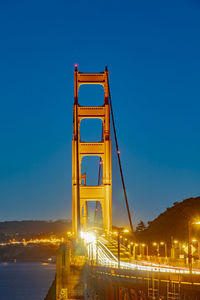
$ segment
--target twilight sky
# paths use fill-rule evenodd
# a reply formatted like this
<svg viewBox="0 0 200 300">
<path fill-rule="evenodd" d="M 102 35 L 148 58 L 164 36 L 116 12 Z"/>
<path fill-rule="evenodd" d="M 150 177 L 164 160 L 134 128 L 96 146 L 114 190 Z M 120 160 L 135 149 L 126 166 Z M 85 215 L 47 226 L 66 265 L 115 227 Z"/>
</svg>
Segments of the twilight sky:
<svg viewBox="0 0 200 300">
<path fill-rule="evenodd" d="M 80 72 L 102 72 L 107 64 L 109 69 L 112 97 L 122 161 L 124 169 L 128 196 L 135 223 L 140 219 L 151 220 L 176 201 L 200 195 L 200 16 L 200 4 L 198 0 L 138 1 L 36 1 L 0 1 L 0 105 L 0 220 L 45 219 L 71 218 L 71 151 L 72 129 L 73 81 L 74 63 L 78 63 Z M 95 87 L 80 88 L 80 104 L 103 104 L 102 89 Z M 99 124 L 94 122 L 94 126 L 82 123 L 83 135 L 92 139 Z M 124 204 L 116 204 L 114 198 L 114 223 L 119 218 L 123 219 L 121 208 Z"/>
</svg>

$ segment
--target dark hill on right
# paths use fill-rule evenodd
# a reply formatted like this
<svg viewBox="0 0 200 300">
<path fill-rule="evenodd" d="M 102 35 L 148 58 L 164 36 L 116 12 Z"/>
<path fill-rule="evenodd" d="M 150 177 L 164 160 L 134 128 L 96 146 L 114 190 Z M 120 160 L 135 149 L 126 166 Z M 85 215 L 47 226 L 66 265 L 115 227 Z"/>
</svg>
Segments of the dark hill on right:
<svg viewBox="0 0 200 300">
<path fill-rule="evenodd" d="M 165 212 L 161 213 L 157 218 L 152 221 L 148 222 L 148 227 L 140 232 L 136 232 L 137 239 L 140 241 L 156 241 L 154 242 L 162 241 L 166 241 L 170 242 L 172 238 L 182 241 L 186 241 L 188 238 L 188 222 L 189 220 L 193 221 L 198 220 L 200 221 L 200 197 L 195 197 L 197 198 L 192 198 L 186 199 L 181 202 L 175 202 L 172 207 L 167 208 Z M 200 225 L 192 225 L 192 237 L 199 239 L 200 237 Z"/>
</svg>

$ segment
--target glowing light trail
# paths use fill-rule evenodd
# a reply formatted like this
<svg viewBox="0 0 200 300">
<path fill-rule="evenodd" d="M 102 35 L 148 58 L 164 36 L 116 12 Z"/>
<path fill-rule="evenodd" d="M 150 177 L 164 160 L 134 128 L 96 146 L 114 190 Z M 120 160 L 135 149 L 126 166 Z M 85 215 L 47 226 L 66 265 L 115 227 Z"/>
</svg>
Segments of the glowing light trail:
<svg viewBox="0 0 200 300">
<path fill-rule="evenodd" d="M 90 232 L 90 241 L 92 241 L 88 243 L 88 256 L 90 260 L 91 258 L 91 251 L 92 253 L 92 257 L 95 262 L 97 256 L 98 258 L 98 264 L 115 268 L 118 268 L 118 260 L 114 254 L 109 250 L 107 246 L 98 239 L 96 240 L 94 235 L 91 239 L 92 234 Z M 190 273 L 188 268 L 173 267 L 173 266 L 156 264 L 154 263 L 150 263 L 145 261 L 141 262 L 139 261 L 129 262 L 125 262 L 121 261 L 120 264 L 120 269 L 127 269 L 134 270 L 149 271 L 154 272 L 169 273 L 184 274 L 188 274 Z M 200 274 L 200 270 L 193 270 L 192 273 L 195 274 Z M 97 245 L 98 242 L 98 247 Z M 97 252 L 98 250 L 98 255 Z"/>
</svg>

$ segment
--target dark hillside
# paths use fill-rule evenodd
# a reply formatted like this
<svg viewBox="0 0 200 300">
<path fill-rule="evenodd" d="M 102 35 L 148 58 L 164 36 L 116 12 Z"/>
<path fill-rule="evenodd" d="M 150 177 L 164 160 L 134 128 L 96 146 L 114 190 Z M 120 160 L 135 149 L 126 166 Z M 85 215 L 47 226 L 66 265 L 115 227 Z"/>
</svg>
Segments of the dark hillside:
<svg viewBox="0 0 200 300">
<path fill-rule="evenodd" d="M 46 237 L 50 235 L 59 235 L 63 236 L 66 232 L 71 230 L 71 220 L 67 220 L 47 221 L 28 220 L 26 221 L 10 221 L 0 222 L 0 241 L 8 240 L 13 237 L 18 238 L 22 237 L 26 238 L 37 237 Z"/>
<path fill-rule="evenodd" d="M 148 222 L 148 227 L 138 234 L 138 239 L 148 241 L 160 241 L 164 240 L 166 241 L 170 241 L 172 237 L 179 240 L 187 240 L 188 236 L 188 220 L 191 219 L 191 220 L 196 218 L 200 220 L 200 196 L 195 198 L 191 198 L 184 200 L 181 202 L 175 202 L 173 206 L 166 209 L 166 211 L 160 214 L 157 218 L 150 222 Z M 193 236 L 197 237 L 200 236 L 200 225 L 193 225 L 192 230 Z"/>
</svg>

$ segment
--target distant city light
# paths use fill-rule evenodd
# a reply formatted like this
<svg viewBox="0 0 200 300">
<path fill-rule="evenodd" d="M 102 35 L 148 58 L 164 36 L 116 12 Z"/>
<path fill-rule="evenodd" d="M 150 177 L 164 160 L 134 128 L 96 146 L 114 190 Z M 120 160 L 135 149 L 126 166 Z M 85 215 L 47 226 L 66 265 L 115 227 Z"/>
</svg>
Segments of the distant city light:
<svg viewBox="0 0 200 300">
<path fill-rule="evenodd" d="M 13 238 L 14 239 L 9 240 L 9 242 L 0 243 L 0 246 L 14 245 L 18 245 L 23 244 L 25 246 L 27 246 L 29 244 L 47 244 L 58 245 L 63 242 L 64 242 L 64 238 L 62 236 L 61 238 L 55 237 L 52 237 L 48 238 L 42 238 L 40 239 L 38 238 L 26 240 L 25 238 L 22 238 L 22 240 L 18 240 L 18 241 Z"/>
</svg>

